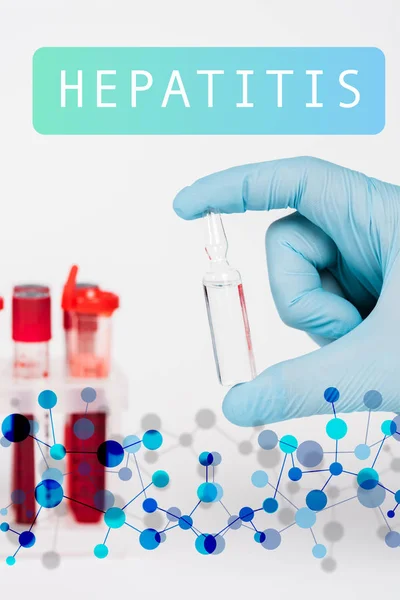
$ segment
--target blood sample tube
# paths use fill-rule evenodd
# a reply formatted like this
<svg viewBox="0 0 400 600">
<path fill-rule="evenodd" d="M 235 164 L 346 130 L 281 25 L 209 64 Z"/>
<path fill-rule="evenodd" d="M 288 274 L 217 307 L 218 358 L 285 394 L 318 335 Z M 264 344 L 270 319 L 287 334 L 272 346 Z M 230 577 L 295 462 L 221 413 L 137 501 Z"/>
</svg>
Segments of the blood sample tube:
<svg viewBox="0 0 400 600">
<path fill-rule="evenodd" d="M 34 379 L 47 377 L 49 373 L 49 342 L 51 338 L 51 307 L 50 292 L 47 286 L 32 284 L 14 286 L 12 305 L 12 337 L 14 341 L 14 355 L 13 374 L 16 379 Z M 21 490 L 24 502 L 15 505 L 15 515 L 17 523 L 32 523 L 35 512 L 35 499 L 34 495 L 35 477 L 34 440 L 32 436 L 13 446 L 13 490 Z M 27 418 L 32 421 L 34 417 L 32 414 L 25 414 Z"/>
<path fill-rule="evenodd" d="M 65 334 L 65 341 L 66 355 L 67 369 L 70 357 L 69 352 L 72 345 L 72 341 L 70 339 L 71 330 L 73 329 L 73 315 L 70 311 L 64 310 L 63 313 L 63 326 Z M 85 282 L 77 282 L 76 285 L 77 290 L 88 290 L 92 289 L 96 290 L 100 288 L 97 284 Z M 93 328 L 95 329 L 97 325 L 95 316 L 92 321 Z M 84 317 L 82 320 L 84 321 Z"/>
<path fill-rule="evenodd" d="M 47 377 L 49 372 L 49 342 L 51 338 L 51 304 L 49 288 L 45 286 L 30 284 L 14 286 L 12 309 L 12 334 L 14 342 L 14 377 L 26 379 Z"/>
<path fill-rule="evenodd" d="M 244 294 L 240 273 L 229 265 L 227 258 L 228 244 L 220 213 L 210 212 L 205 217 L 206 240 L 205 248 L 210 261 L 210 267 L 203 279 L 203 285 L 216 367 L 219 380 L 222 385 L 230 385 L 251 380 L 256 376 L 256 369 Z"/>
<path fill-rule="evenodd" d="M 91 458 L 84 463 L 85 455 L 75 455 L 69 454 L 67 460 L 70 473 L 69 490 L 72 498 L 78 493 L 81 502 L 93 503 L 93 497 L 98 489 L 104 488 L 105 478 L 104 469 Z M 86 339 L 87 351 L 93 351 L 94 332 L 97 328 L 97 319 L 95 315 L 86 319 L 84 314 L 82 318 L 76 316 L 77 323 L 74 323 L 75 319 L 74 312 L 63 310 L 63 323 L 65 334 L 66 362 L 68 371 L 71 357 L 70 351 L 73 346 L 73 339 L 75 335 L 73 331 L 75 325 L 82 331 L 82 337 Z M 91 440 L 86 444 L 74 435 L 74 428 L 81 419 L 87 417 L 81 412 L 68 415 L 65 425 L 65 443 L 67 448 L 85 451 L 85 446 L 94 444 L 97 440 Z M 98 522 L 102 515 L 85 506 L 72 503 L 71 508 L 77 521 L 83 523 Z M 106 417 L 105 413 L 93 412 L 88 416 L 94 427 L 95 436 L 100 442 L 105 440 Z M 82 282 L 76 282 L 76 290 L 100 289 L 97 284 Z M 93 465 L 98 472 L 94 475 L 90 471 Z"/>
<path fill-rule="evenodd" d="M 64 327 L 66 331 L 66 343 L 67 373 L 74 378 L 89 378 L 100 379 L 108 377 L 110 369 L 111 315 L 119 306 L 118 296 L 100 289 L 96 284 L 76 284 L 77 267 L 73 267 L 64 289 L 62 304 L 64 312 Z M 103 514 L 83 505 L 93 506 L 95 494 L 105 489 L 105 468 L 98 463 L 96 454 L 92 454 L 106 438 L 106 414 L 102 412 L 91 412 L 89 413 L 74 413 L 69 415 L 66 425 L 65 439 L 71 452 L 67 453 L 67 470 L 72 473 L 68 479 L 69 496 L 83 504 L 71 501 L 70 507 L 75 519 L 81 523 L 97 523 Z M 79 432 L 78 421 L 84 418 L 93 422 L 94 434 L 88 439 L 83 439 Z"/>
</svg>

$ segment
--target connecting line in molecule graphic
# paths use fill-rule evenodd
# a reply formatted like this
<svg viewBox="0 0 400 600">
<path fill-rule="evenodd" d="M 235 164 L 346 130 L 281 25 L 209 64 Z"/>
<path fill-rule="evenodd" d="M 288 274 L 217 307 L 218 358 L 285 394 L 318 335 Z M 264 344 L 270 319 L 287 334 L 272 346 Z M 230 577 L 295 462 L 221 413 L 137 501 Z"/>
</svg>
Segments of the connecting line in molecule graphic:
<svg viewBox="0 0 400 600">
<path fill-rule="evenodd" d="M 39 445 L 40 448 L 40 445 L 43 445 L 49 448 L 53 447 L 49 444 L 39 439 L 33 435 L 29 434 L 28 438 L 29 437 L 33 438 Z"/>
<path fill-rule="evenodd" d="M 269 490 L 260 507 L 242 506 L 235 515 L 222 500 L 224 491 L 216 476 L 216 470 L 221 464 L 222 458 L 218 452 L 202 452 L 197 459 L 204 470 L 204 481 L 198 486 L 196 503 L 190 511 L 181 511 L 178 507 L 163 508 L 154 496 L 157 491 L 169 485 L 170 477 L 165 470 L 156 470 L 148 483 L 143 477 L 137 456 L 141 448 L 151 451 L 159 449 L 164 441 L 159 430 L 149 429 L 142 436 L 128 435 L 121 444 L 114 440 L 108 440 L 91 450 L 79 450 L 71 438 L 67 448 L 57 442 L 53 425 L 52 410 L 57 402 L 57 395 L 49 389 L 39 394 L 38 403 L 44 409 L 49 411 L 53 435 L 53 445 L 43 442 L 32 428 L 32 423 L 22 414 L 10 414 L 2 423 L 1 447 L 20 443 L 30 436 L 36 441 L 46 465 L 41 482 L 33 489 L 38 508 L 29 529 L 19 533 L 7 520 L 0 524 L 0 531 L 18 535 L 19 545 L 14 554 L 6 558 L 6 563 L 11 566 L 22 548 L 29 549 L 35 544 L 36 538 L 32 530 L 40 517 L 42 508 L 54 509 L 62 502 L 76 503 L 101 514 L 106 527 L 103 541 L 92 550 L 97 558 L 104 559 L 110 552 L 111 531 L 126 526 L 137 534 L 142 548 L 149 551 L 155 550 L 177 531 L 190 531 L 194 536 L 194 548 L 202 555 L 217 555 L 225 550 L 227 533 L 243 527 L 251 532 L 255 543 L 267 550 L 275 550 L 280 547 L 284 533 L 293 527 L 310 531 L 313 544 L 312 555 L 321 560 L 327 553 L 326 547 L 319 542 L 316 530 L 319 514 L 336 506 L 355 500 L 368 509 L 378 509 L 388 529 L 384 541 L 389 548 L 400 547 L 400 534 L 390 526 L 389 521 L 395 517 L 400 501 L 400 490 L 394 491 L 382 482 L 376 467 L 382 450 L 389 440 L 400 441 L 400 415 L 381 423 L 381 430 L 384 437 L 372 444 L 367 444 L 373 411 L 379 410 L 383 399 L 379 392 L 371 390 L 364 395 L 363 402 L 368 411 L 367 426 L 363 442 L 353 450 L 341 450 L 341 442 L 347 435 L 347 423 L 336 414 L 340 393 L 335 387 L 325 389 L 324 400 L 332 406 L 332 417 L 326 425 L 326 434 L 335 444 L 335 451 L 324 451 L 321 445 L 315 441 L 300 442 L 292 435 L 285 435 L 279 438 L 274 431 L 266 429 L 258 434 L 258 445 L 266 452 L 279 448 L 283 454 L 276 486 L 269 479 L 268 473 L 262 470 L 254 471 L 250 481 L 256 488 Z M 63 473 L 60 469 L 49 468 L 42 446 L 48 447 L 51 458 L 59 462 L 68 454 L 83 455 L 95 455 L 100 468 L 126 482 L 132 479 L 133 473 L 129 466 L 132 454 L 140 489 L 122 508 L 115 506 L 115 496 L 108 490 L 97 490 L 93 503 L 83 501 L 64 491 L 63 484 L 65 478 L 74 476 L 74 470 Z M 225 519 L 217 533 L 207 533 L 197 526 L 197 509 L 204 504 L 220 504 L 225 512 Z M 326 474 L 323 483 L 305 493 L 304 504 L 297 505 L 281 491 L 285 476 L 290 481 L 313 480 L 313 474 Z M 126 510 L 135 503 L 140 503 L 144 514 L 160 513 L 166 517 L 167 523 L 158 530 L 150 527 L 141 529 L 128 522 Z M 333 479 L 346 477 L 356 478 L 357 494 L 329 505 L 326 491 Z M 295 509 L 294 521 L 281 529 L 259 527 L 261 515 L 270 520 L 280 509 L 282 505 L 288 504 Z M 13 490 L 10 504 L 0 510 L 0 515 L 5 516 L 14 504 L 24 504 L 26 494 L 21 490 Z M 345 467 L 343 461 L 350 455 L 361 461 L 371 459 L 370 466 L 354 470 Z M 87 470 L 78 462 L 77 471 L 95 483 L 96 470 Z M 81 394 L 83 402 L 92 402 L 97 393 L 91 388 L 85 388 Z M 382 507 L 387 498 L 394 499 L 394 506 L 384 513 Z M 77 442 L 87 437 L 79 438 L 79 431 L 87 432 L 87 428 L 78 427 L 74 432 Z M 323 459 L 333 456 L 328 468 L 322 468 Z M 371 458 L 371 450 L 376 447 L 376 453 Z"/>
<path fill-rule="evenodd" d="M 143 488 L 141 492 L 140 492 L 135 496 L 127 503 L 126 502 L 125 506 L 121 509 L 124 510 L 135 500 L 144 493 L 147 489 L 153 485 L 153 483 L 149 483 L 145 488 Z"/>
</svg>

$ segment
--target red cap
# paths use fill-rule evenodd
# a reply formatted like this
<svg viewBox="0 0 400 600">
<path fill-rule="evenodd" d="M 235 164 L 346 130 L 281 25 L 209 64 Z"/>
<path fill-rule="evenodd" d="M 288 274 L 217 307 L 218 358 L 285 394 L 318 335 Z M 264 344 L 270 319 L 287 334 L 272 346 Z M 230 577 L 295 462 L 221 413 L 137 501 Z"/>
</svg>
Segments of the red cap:
<svg viewBox="0 0 400 600">
<path fill-rule="evenodd" d="M 45 342 L 51 340 L 51 304 L 49 288 L 45 286 L 30 284 L 15 286 L 13 291 L 12 308 L 12 337 L 14 341 L 21 342 Z"/>
<path fill-rule="evenodd" d="M 1 296 L 0 298 L 0 310 L 3 310 L 4 308 L 4 300 Z"/>
<path fill-rule="evenodd" d="M 63 324 L 64 330 L 70 330 L 72 327 L 72 319 L 70 311 L 64 310 L 63 313 Z M 79 289 L 99 289 L 99 288 L 98 284 L 83 282 L 79 282 L 81 283 L 76 283 L 76 287 Z M 97 325 L 95 322 L 96 327 L 97 329 Z"/>
<path fill-rule="evenodd" d="M 85 288 L 75 286 L 78 267 L 74 265 L 70 271 L 68 279 L 64 287 L 62 302 L 62 307 L 64 311 L 71 311 L 83 314 L 111 316 L 115 310 L 119 307 L 119 298 L 116 294 L 93 287 Z"/>
</svg>

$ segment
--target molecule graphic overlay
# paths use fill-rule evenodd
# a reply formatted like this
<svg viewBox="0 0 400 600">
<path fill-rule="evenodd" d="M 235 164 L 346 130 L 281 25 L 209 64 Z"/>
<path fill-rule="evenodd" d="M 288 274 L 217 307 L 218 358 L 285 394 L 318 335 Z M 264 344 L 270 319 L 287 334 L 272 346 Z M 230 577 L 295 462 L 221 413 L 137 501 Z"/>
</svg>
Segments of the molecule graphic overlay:
<svg viewBox="0 0 400 600">
<path fill-rule="evenodd" d="M 197 458 L 205 478 L 197 488 L 195 504 L 185 509 L 162 506 L 157 499 L 157 491 L 169 486 L 170 476 L 165 470 L 159 469 L 153 472 L 149 481 L 144 481 L 135 455 L 143 449 L 152 453 L 163 445 L 163 435 L 156 429 L 148 429 L 142 436 L 130 435 L 119 441 L 111 439 L 103 442 L 96 448 L 81 453 L 95 455 L 100 468 L 113 469 L 122 482 L 130 481 L 133 474 L 128 462 L 133 456 L 142 489 L 121 507 L 114 506 L 114 495 L 109 490 L 97 490 L 91 503 L 83 503 L 87 508 L 99 512 L 104 523 L 104 536 L 93 549 L 94 556 L 104 560 L 112 551 L 109 541 L 111 531 L 129 527 L 144 550 L 155 551 L 175 529 L 186 530 L 189 542 L 200 555 L 217 555 L 225 551 L 227 535 L 241 528 L 248 529 L 254 542 L 265 550 L 276 550 L 284 543 L 286 531 L 292 527 L 310 531 L 310 555 L 321 560 L 327 555 L 327 547 L 318 540 L 315 530 L 320 513 L 346 502 L 356 502 L 368 509 L 378 509 L 387 527 L 385 543 L 388 548 L 400 548 L 400 534 L 390 526 L 400 506 L 400 489 L 390 489 L 384 485 L 381 474 L 378 469 L 380 453 L 389 439 L 400 442 L 400 415 L 381 423 L 382 436 L 376 443 L 367 444 L 372 412 L 381 409 L 382 397 L 378 391 L 369 390 L 362 400 L 368 412 L 367 426 L 363 443 L 358 444 L 352 452 L 342 450 L 342 441 L 348 433 L 347 423 L 337 416 L 337 407 L 340 411 L 340 393 L 335 387 L 325 389 L 323 401 L 332 406 L 332 416 L 326 424 L 326 435 L 334 446 L 334 451 L 325 451 L 318 442 L 310 440 L 300 443 L 291 433 L 280 437 L 271 429 L 263 429 L 258 436 L 258 445 L 264 451 L 280 452 L 279 475 L 273 483 L 265 470 L 256 470 L 251 476 L 251 485 L 266 492 L 261 506 L 238 506 L 235 514 L 230 513 L 222 502 L 224 490 L 216 480 L 216 467 L 221 464 L 222 458 L 218 452 L 203 451 Z M 56 509 L 62 502 L 82 502 L 64 494 L 64 478 L 72 475 L 55 468 L 47 468 L 34 491 L 37 506 L 33 521 L 28 530 L 16 531 L 8 519 L 0 523 L 0 532 L 15 534 L 18 540 L 17 551 L 6 558 L 6 565 L 13 566 L 20 550 L 28 551 L 36 544 L 35 525 L 40 519 L 43 511 Z M 30 421 L 21 414 L 9 414 L 2 423 L 1 445 L 5 447 L 22 442 L 30 436 L 56 461 L 61 461 L 72 449 L 56 442 L 52 414 L 52 409 L 58 404 L 55 392 L 47 390 L 38 395 L 39 406 L 50 413 L 53 444 L 49 445 L 38 438 Z M 207 532 L 199 528 L 196 523 L 197 511 L 200 505 L 218 504 L 222 505 L 228 516 L 217 531 Z M 301 503 L 294 504 L 281 490 L 284 479 L 297 484 L 305 478 L 310 485 L 314 474 L 322 474 L 323 484 L 308 488 Z M 131 524 L 126 510 L 134 504 L 146 515 L 160 513 L 167 521 L 161 528 L 148 527 L 141 529 Z M 329 505 L 327 490 L 337 478 L 351 478 L 357 492 L 345 500 Z M 293 521 L 279 529 L 261 524 L 289 505 L 294 511 Z M 90 440 L 95 428 L 86 409 L 85 416 L 75 427 L 75 435 L 81 439 Z M 0 515 L 6 518 L 11 505 L 24 503 L 26 494 L 21 490 L 13 490 L 10 505 L 0 509 Z M 82 400 L 88 404 L 96 400 L 96 391 L 86 387 L 81 394 Z M 345 464 L 349 456 L 363 462 L 361 469 L 348 470 Z M 77 467 L 80 476 L 91 477 L 83 456 Z"/>
</svg>

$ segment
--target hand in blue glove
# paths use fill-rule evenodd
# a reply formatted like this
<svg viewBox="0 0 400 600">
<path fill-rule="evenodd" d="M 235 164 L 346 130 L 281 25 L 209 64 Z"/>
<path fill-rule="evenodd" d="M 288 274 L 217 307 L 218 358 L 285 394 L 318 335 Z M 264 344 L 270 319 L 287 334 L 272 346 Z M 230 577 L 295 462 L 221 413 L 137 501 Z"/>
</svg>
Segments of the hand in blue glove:
<svg viewBox="0 0 400 600">
<path fill-rule="evenodd" d="M 174 203 L 175 212 L 184 219 L 194 219 L 202 216 L 209 207 L 225 213 L 241 213 L 247 210 L 296 209 L 295 213 L 274 222 L 267 231 L 266 246 L 268 269 L 272 293 L 281 318 L 288 325 L 324 340 L 327 344 L 310 354 L 272 366 L 250 382 L 233 387 L 225 397 L 223 408 L 225 416 L 233 423 L 244 426 L 252 426 L 332 411 L 331 403 L 324 401 L 324 390 L 331 386 L 340 389 L 340 399 L 336 406 L 337 411 L 346 412 L 378 407 L 380 395 L 375 395 L 370 407 L 363 402 L 364 393 L 377 389 L 382 395 L 381 409 L 400 413 L 400 261 L 398 256 L 400 247 L 400 188 L 318 159 L 303 157 L 236 167 L 201 179 L 178 193 Z M 327 273 L 337 292 L 328 291 L 321 285 L 321 273 Z"/>
</svg>

